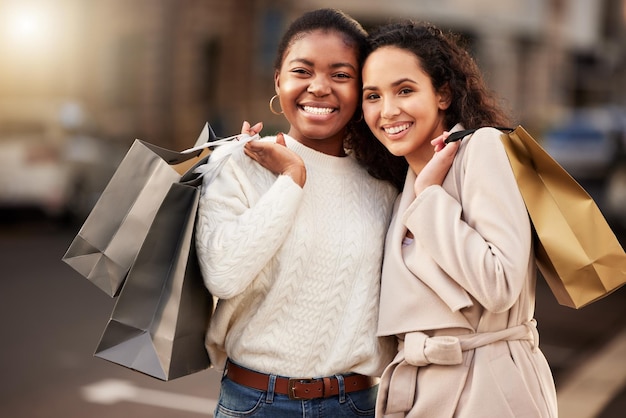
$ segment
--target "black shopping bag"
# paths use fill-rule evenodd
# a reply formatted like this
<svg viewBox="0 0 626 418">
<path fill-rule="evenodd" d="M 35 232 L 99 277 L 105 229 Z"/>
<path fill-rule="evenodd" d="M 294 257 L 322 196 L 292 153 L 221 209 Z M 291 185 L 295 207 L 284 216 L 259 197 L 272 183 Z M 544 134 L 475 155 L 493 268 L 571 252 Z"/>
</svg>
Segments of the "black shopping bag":
<svg viewBox="0 0 626 418">
<path fill-rule="evenodd" d="M 198 178 L 191 181 L 172 184 L 156 214 L 139 252 L 129 272 L 95 353 L 96 356 L 165 381 L 190 374 L 208 368 L 210 363 L 204 344 L 204 339 L 213 307 L 213 299 L 203 283 L 195 251 L 194 228 L 200 191 L 198 187 L 202 179 Z"/>
<path fill-rule="evenodd" d="M 140 140 L 135 141 L 122 161 L 63 257 L 62 260 L 109 295 L 116 296 L 151 226 L 156 213 L 173 183 L 179 182 L 182 176 L 192 171 L 194 167 L 204 162 L 209 152 L 208 145 L 215 142 L 216 136 L 207 123 L 196 142 L 196 147 L 186 151 L 178 152 L 165 149 Z"/>
</svg>

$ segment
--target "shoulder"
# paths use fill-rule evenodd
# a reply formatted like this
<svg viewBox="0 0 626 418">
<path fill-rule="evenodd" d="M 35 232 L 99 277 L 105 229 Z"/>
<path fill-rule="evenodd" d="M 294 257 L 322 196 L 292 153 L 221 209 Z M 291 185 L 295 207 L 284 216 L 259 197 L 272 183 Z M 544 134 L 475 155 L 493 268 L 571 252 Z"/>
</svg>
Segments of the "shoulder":
<svg viewBox="0 0 626 418">
<path fill-rule="evenodd" d="M 472 156 L 479 159 L 491 159 L 498 155 L 504 155 L 505 149 L 502 141 L 503 135 L 506 135 L 506 133 L 498 129 L 491 127 L 485 127 L 477 130 L 463 139 L 459 153 Z"/>
<path fill-rule="evenodd" d="M 264 171 L 263 167 L 251 158 L 245 154 L 243 145 L 235 149 L 232 153 L 230 157 L 229 162 L 233 165 L 245 171 L 251 171 L 249 170 L 258 171 L 256 170 Z M 266 137 L 259 138 L 258 141 L 267 142 L 275 142 L 276 138 L 275 136 L 264 136 Z"/>
<path fill-rule="evenodd" d="M 232 181 L 248 184 L 258 182 L 260 178 L 272 177 L 271 173 L 251 158 L 246 155 L 242 146 L 231 150 L 227 155 L 220 155 L 220 159 L 214 161 L 216 169 L 220 171 L 217 177 L 228 183 L 232 187 Z"/>
<path fill-rule="evenodd" d="M 497 128 L 489 127 L 484 127 L 478 129 L 472 134 L 465 138 L 464 142 L 473 143 L 474 148 L 483 145 L 484 147 L 486 143 L 492 145 L 497 143 L 501 143 L 501 138 L 505 133 Z"/>
</svg>

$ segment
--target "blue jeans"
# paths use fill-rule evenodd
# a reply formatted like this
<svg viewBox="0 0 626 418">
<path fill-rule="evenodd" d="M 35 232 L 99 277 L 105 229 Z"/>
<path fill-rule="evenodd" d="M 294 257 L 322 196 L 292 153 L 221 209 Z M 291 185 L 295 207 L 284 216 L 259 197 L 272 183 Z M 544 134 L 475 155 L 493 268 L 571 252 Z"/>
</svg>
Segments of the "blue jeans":
<svg viewBox="0 0 626 418">
<path fill-rule="evenodd" d="M 214 414 L 215 418 L 251 417 L 260 418 L 289 418 L 294 417 L 309 418 L 374 417 L 374 412 L 378 386 L 357 392 L 345 393 L 341 383 L 339 396 L 309 400 L 292 400 L 286 395 L 274 393 L 273 383 L 276 376 L 271 376 L 268 391 L 261 391 L 238 384 L 224 376 L 222 379 L 219 400 Z"/>
</svg>

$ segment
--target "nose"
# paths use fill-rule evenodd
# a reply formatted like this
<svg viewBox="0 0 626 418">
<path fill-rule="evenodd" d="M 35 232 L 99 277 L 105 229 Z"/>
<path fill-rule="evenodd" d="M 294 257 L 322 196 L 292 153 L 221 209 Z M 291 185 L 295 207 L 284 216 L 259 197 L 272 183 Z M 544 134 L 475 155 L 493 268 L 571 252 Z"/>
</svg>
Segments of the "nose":
<svg viewBox="0 0 626 418">
<path fill-rule="evenodd" d="M 326 77 L 318 76 L 312 79 L 306 91 L 318 97 L 324 96 L 330 94 L 331 90 L 330 84 Z"/>
<path fill-rule="evenodd" d="M 399 108 L 395 102 L 394 100 L 388 99 L 382 101 L 381 112 L 381 117 L 384 118 L 388 119 L 398 115 L 400 112 Z"/>
</svg>

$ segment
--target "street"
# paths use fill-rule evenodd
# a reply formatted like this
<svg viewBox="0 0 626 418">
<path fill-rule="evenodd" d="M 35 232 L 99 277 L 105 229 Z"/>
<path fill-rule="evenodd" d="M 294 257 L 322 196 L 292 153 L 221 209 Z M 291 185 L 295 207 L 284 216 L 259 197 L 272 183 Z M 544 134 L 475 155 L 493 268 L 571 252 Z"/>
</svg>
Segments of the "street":
<svg viewBox="0 0 626 418">
<path fill-rule="evenodd" d="M 4 213 L 0 225 L 1 282 L 0 297 L 0 320 L 2 335 L 0 367 L 3 377 L 0 383 L 0 416 L 9 418 L 90 417 L 210 417 L 216 401 L 220 376 L 215 370 L 209 370 L 168 382 L 163 382 L 94 357 L 93 353 L 115 302 L 64 263 L 61 258 L 79 227 L 56 224 L 41 218 Z M 557 303 L 543 280 L 539 278 L 537 288 L 537 318 L 540 335 L 540 345 L 553 369 L 559 395 L 563 389 L 561 411 L 579 411 L 562 413 L 562 417 L 621 417 L 624 409 L 624 381 L 626 377 L 626 333 L 626 287 L 604 299 L 580 310 L 563 307 Z M 626 235 L 620 230 L 619 237 L 623 246 Z M 585 412 L 575 402 L 582 402 L 589 412 Z"/>
<path fill-rule="evenodd" d="M 78 229 L 74 226 L 62 227 L 42 220 L 22 219 L 10 223 L 5 219 L 0 225 L 1 282 L 0 297 L 0 328 L 2 332 L 0 367 L 3 377 L 0 382 L 0 416 L 10 418 L 148 417 L 173 417 L 188 418 L 212 416 L 217 393 L 220 375 L 212 369 L 166 383 L 92 356 L 114 305 L 114 300 L 62 262 L 61 258 Z"/>
</svg>

